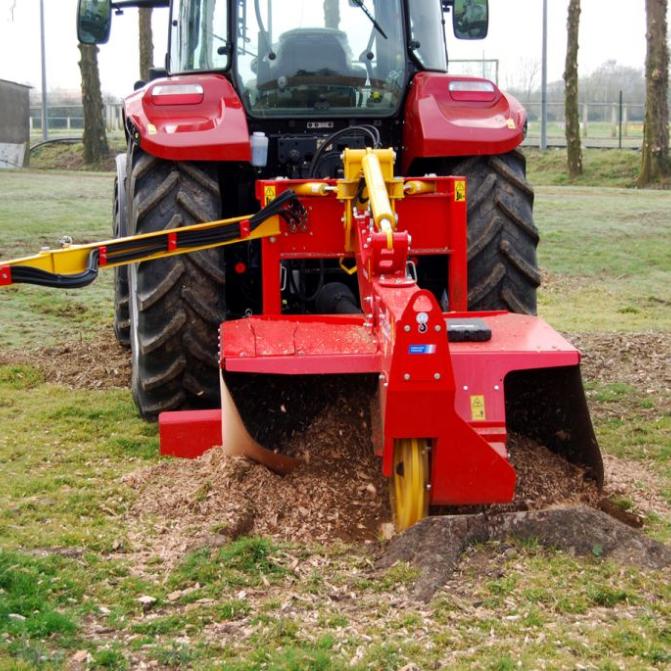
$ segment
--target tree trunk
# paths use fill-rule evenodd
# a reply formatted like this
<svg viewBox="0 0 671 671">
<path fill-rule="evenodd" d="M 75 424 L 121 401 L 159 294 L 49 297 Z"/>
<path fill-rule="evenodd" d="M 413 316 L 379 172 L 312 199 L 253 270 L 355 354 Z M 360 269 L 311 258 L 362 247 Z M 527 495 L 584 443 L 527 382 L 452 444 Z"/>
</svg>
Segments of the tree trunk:
<svg viewBox="0 0 671 671">
<path fill-rule="evenodd" d="M 637 184 L 642 187 L 670 176 L 671 166 L 669 160 L 669 138 L 668 77 L 669 55 L 667 41 L 667 0 L 646 0 L 647 33 L 646 82 L 646 105 L 641 170 Z"/>
<path fill-rule="evenodd" d="M 140 79 L 146 82 L 150 80 L 150 69 L 153 65 L 153 58 L 154 52 L 152 26 L 152 8 L 139 8 L 139 40 L 140 62 Z"/>
<path fill-rule="evenodd" d="M 324 8 L 325 26 L 328 28 L 338 29 L 340 21 L 339 4 L 339 0 L 324 0 Z"/>
<path fill-rule="evenodd" d="M 579 115 L 578 66 L 579 32 L 580 15 L 581 11 L 580 0 L 570 0 L 568 9 L 567 32 L 567 50 L 564 76 L 565 86 L 565 130 L 567 146 L 567 158 L 569 177 L 574 178 L 582 174 L 583 170 Z"/>
<path fill-rule="evenodd" d="M 79 63 L 82 80 L 82 100 L 84 111 L 84 129 L 83 138 L 85 163 L 90 164 L 95 164 L 106 158 L 109 152 L 103 114 L 103 107 L 97 57 L 98 46 L 79 44 L 81 59 Z"/>
</svg>

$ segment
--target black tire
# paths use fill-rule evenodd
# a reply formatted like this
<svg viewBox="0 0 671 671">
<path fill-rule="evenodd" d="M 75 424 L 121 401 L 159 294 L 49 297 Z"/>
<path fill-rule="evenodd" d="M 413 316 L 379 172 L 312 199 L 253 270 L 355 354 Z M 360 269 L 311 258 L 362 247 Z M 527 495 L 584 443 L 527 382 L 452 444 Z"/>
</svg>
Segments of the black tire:
<svg viewBox="0 0 671 671">
<path fill-rule="evenodd" d="M 141 416 L 154 420 L 160 412 L 180 408 L 183 404 L 219 406 L 218 329 L 225 316 L 223 249 L 216 249 L 182 256 L 146 262 L 132 266 L 129 274 L 133 395 Z M 146 233 L 216 219 L 220 216 L 220 190 L 216 172 L 208 164 L 176 163 L 160 160 L 136 150 L 133 156 L 129 188 L 132 200 L 131 233 Z"/>
<path fill-rule="evenodd" d="M 126 266 L 114 268 L 114 330 L 117 341 L 124 347 L 130 347 L 130 322 L 128 276 L 128 270 Z M 126 208 L 121 207 L 119 183 L 119 177 L 115 178 L 113 217 L 113 234 L 115 238 L 122 237 L 128 232 L 127 222 L 121 220 Z"/>
<path fill-rule="evenodd" d="M 537 306 L 536 293 L 541 281 L 536 252 L 539 236 L 533 220 L 534 193 L 526 178 L 526 162 L 522 152 L 515 151 L 505 155 L 468 158 L 451 166 L 451 174 L 465 176 L 468 181 L 468 258 L 469 310 L 503 309 L 518 313 L 535 314 Z"/>
</svg>

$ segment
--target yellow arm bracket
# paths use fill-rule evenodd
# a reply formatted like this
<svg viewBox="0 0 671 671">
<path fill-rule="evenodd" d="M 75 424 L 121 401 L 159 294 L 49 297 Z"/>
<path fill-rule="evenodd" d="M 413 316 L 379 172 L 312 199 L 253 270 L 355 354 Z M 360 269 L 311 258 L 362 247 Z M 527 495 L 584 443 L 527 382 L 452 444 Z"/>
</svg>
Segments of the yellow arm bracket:
<svg viewBox="0 0 671 671">
<path fill-rule="evenodd" d="M 0 263 L 0 287 L 16 283 L 26 283 L 59 288 L 78 288 L 89 284 L 96 279 L 100 267 L 110 268 L 200 251 L 280 234 L 279 214 L 290 201 L 294 202 L 295 194 L 291 191 L 286 191 L 257 214 L 197 224 L 158 232 L 125 237 L 107 241 L 82 245 L 66 245 L 60 249 L 43 251 L 35 255 Z"/>
<path fill-rule="evenodd" d="M 403 180 L 394 176 L 395 152 L 391 149 L 346 149 L 343 154 L 344 178 L 338 181 L 338 198 L 347 204 L 345 215 L 346 251 L 353 251 L 354 245 L 352 238 L 352 206 L 360 207 L 368 199 L 376 228 L 386 234 L 389 248 L 393 245 L 393 233 L 396 227 L 396 217 L 394 201 L 404 197 Z M 359 185 L 363 179 L 365 186 L 362 193 Z"/>
</svg>

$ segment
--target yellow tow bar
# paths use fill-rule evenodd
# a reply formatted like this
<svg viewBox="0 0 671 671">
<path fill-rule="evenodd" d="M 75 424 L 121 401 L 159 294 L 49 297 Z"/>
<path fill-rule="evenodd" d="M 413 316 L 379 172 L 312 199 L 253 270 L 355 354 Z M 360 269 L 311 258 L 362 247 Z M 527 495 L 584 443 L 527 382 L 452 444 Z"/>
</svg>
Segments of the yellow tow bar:
<svg viewBox="0 0 671 671">
<path fill-rule="evenodd" d="M 99 268 L 110 268 L 218 247 L 280 234 L 279 214 L 290 201 L 294 201 L 295 193 L 287 191 L 255 215 L 243 216 L 203 223 L 151 233 L 132 236 L 96 243 L 77 245 L 65 242 L 61 248 L 44 250 L 35 255 L 0 263 L 0 287 L 18 283 L 25 283 L 58 288 L 78 288 L 88 285 L 96 279 Z"/>
</svg>

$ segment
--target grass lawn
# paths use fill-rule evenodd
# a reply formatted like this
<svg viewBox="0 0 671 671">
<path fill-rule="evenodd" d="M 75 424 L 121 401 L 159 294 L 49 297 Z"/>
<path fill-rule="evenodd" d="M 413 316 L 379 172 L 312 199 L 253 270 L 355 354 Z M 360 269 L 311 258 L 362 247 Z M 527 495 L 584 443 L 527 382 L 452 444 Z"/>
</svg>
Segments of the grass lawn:
<svg viewBox="0 0 671 671">
<path fill-rule="evenodd" d="M 118 669 L 152 668 L 325 670 L 348 669 L 443 669 L 662 669 L 671 667 L 671 573 L 621 566 L 595 557 L 587 561 L 522 543 L 478 546 L 468 551 L 458 575 L 426 605 L 408 597 L 415 570 L 404 564 L 382 572 L 373 567 L 370 554 L 363 547 L 299 545 L 245 537 L 225 546 L 188 550 L 173 567 L 149 560 L 140 571 L 134 560 L 142 541 L 129 535 L 127 517 L 136 495 L 121 476 L 157 462 L 157 428 L 137 419 L 128 390 L 111 384 L 74 388 L 55 381 L 42 363 L 68 345 L 111 338 L 111 273 L 102 273 L 100 280 L 88 289 L 67 292 L 15 286 L 0 293 L 0 669 Z M 622 506 L 637 508 L 639 500 L 654 497 L 658 513 L 645 512 L 648 532 L 662 539 L 671 539 L 671 383 L 665 369 L 630 372 L 639 337 L 654 347 L 671 339 L 671 192 L 549 185 L 537 187 L 536 217 L 544 240 L 539 254 L 546 281 L 540 296 L 540 314 L 557 328 L 575 335 L 590 348 L 600 342 L 604 365 L 587 362 L 589 397 L 601 445 L 640 486 Z M 78 241 L 104 238 L 110 234 L 112 174 L 105 173 L 4 172 L 0 172 L 0 262 L 70 235 Z"/>
</svg>

